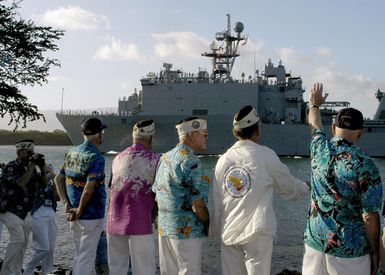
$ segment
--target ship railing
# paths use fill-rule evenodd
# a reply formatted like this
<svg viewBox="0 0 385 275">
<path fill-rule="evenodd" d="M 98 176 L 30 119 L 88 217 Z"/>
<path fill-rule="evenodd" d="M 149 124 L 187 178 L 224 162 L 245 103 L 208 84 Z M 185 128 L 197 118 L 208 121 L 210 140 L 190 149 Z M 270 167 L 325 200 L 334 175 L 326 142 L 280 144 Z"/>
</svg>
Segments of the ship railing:
<svg viewBox="0 0 385 275">
<path fill-rule="evenodd" d="M 385 120 L 379 120 L 365 119 L 364 122 L 364 126 L 384 126 L 385 124 Z"/>
<path fill-rule="evenodd" d="M 63 110 L 57 113 L 59 113 L 60 114 L 74 116 L 115 116 L 117 115 L 116 111 L 112 111 L 104 110 L 100 111 L 90 110 Z"/>
<path fill-rule="evenodd" d="M 141 81 L 142 85 L 166 84 L 170 84 L 203 83 L 211 83 L 209 84 L 216 83 L 246 83 L 244 84 L 251 83 L 256 83 L 260 82 L 260 79 L 252 78 L 253 79 L 242 80 L 231 78 L 214 78 L 211 76 L 204 77 L 200 76 L 192 75 L 182 76 L 184 77 L 171 78 L 157 77 L 153 79 L 149 80 L 150 79 L 142 78 Z M 282 85 L 286 85 L 286 83 L 279 83 Z M 274 85 L 276 84 L 275 82 Z"/>
</svg>

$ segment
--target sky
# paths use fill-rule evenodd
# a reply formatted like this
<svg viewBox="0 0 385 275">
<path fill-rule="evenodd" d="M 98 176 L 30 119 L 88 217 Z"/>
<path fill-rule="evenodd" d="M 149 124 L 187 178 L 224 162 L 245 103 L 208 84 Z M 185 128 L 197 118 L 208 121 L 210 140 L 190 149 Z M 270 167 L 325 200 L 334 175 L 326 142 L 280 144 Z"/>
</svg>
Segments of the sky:
<svg viewBox="0 0 385 275">
<path fill-rule="evenodd" d="M 385 91 L 385 0 L 362 1 L 356 0 L 347 1 L 271 0 L 204 1 L 166 0 L 159 1 L 115 0 L 80 0 L 76 1 L 60 0 L 24 0 L 21 4 L 20 15 L 25 19 L 32 19 L 37 25 L 46 25 L 65 30 L 65 35 L 58 43 L 60 50 L 47 55 L 59 59 L 62 66 L 51 70 L 48 85 L 21 88 L 24 94 L 41 110 L 59 110 L 61 106 L 62 90 L 64 95 L 63 106 L 66 110 L 83 109 L 112 108 L 117 107 L 118 99 L 133 93 L 135 88 L 141 90 L 140 79 L 150 72 L 159 72 L 164 62 L 173 63 L 173 68 L 197 74 L 199 67 L 211 71 L 210 60 L 200 55 L 203 51 L 209 51 L 209 45 L 214 39 L 215 33 L 226 29 L 226 14 L 231 14 L 232 25 L 239 21 L 245 25 L 243 34 L 248 36 L 248 43 L 240 49 L 240 56 L 234 65 L 233 77 L 239 79 L 242 72 L 250 76 L 256 68 L 263 71 L 269 57 L 276 66 L 280 60 L 293 75 L 302 77 L 306 91 L 304 97 L 306 101 L 312 84 L 317 81 L 323 82 L 325 90 L 330 94 L 328 100 L 342 100 L 351 102 L 351 106 L 362 110 L 365 117 L 372 117 L 378 104 L 374 94 L 378 88 Z"/>
</svg>

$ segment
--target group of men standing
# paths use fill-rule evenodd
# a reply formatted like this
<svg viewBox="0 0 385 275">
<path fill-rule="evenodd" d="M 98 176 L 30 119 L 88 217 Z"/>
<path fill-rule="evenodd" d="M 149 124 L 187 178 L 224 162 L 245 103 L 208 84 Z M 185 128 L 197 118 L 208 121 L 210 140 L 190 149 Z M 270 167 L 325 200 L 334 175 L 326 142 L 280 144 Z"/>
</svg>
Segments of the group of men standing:
<svg viewBox="0 0 385 275">
<path fill-rule="evenodd" d="M 218 159 L 213 184 L 204 171 L 197 154 L 205 151 L 208 138 L 207 120 L 195 117 L 184 119 L 176 125 L 179 141 L 175 148 L 161 155 L 152 151 L 156 124 L 151 120 L 138 121 L 133 128 L 133 144 L 115 157 L 112 163 L 111 179 L 109 183 L 110 196 L 106 220 L 109 270 L 111 275 L 126 275 L 130 264 L 134 275 L 147 275 L 155 273 L 155 247 L 153 237 L 153 225 L 156 218 L 159 235 L 159 259 L 160 273 L 170 275 L 201 274 L 202 239 L 210 233 L 220 235 L 222 274 L 270 274 L 271 257 L 277 224 L 273 207 L 273 192 L 288 200 L 301 199 L 311 192 L 309 212 L 305 230 L 305 251 L 302 274 L 376 274 L 379 266 L 380 223 L 378 214 L 382 205 L 382 187 L 379 173 L 372 159 L 355 145 L 363 133 L 363 116 L 357 109 L 345 108 L 339 112 L 332 127 L 333 139 L 327 139 L 321 121 L 319 108 L 325 101 L 322 84 L 316 83 L 311 89 L 309 101 L 309 123 L 312 134 L 310 148 L 312 171 L 310 182 L 304 182 L 292 176 L 289 170 L 279 159 L 273 150 L 259 144 L 261 134 L 260 119 L 255 109 L 249 105 L 242 108 L 235 116 L 233 122 L 233 133 L 238 141 Z M 92 273 L 99 237 L 104 228 L 106 196 L 104 167 L 105 161 L 98 148 L 102 143 L 105 126 L 98 118 L 89 118 L 82 125 L 85 142 L 66 153 L 64 163 L 55 179 L 58 192 L 64 204 L 73 234 L 76 250 L 72 275 L 87 275 Z M 212 189 L 213 205 L 211 220 L 207 206 L 210 189 Z"/>
</svg>

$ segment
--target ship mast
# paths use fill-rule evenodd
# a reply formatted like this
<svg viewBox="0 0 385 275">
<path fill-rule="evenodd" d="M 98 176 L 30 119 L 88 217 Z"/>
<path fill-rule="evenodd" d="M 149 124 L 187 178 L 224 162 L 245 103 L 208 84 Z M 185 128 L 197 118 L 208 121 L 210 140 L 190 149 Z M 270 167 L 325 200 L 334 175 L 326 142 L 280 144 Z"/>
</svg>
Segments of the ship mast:
<svg viewBox="0 0 385 275">
<path fill-rule="evenodd" d="M 237 22 L 234 27 L 235 35 L 231 34 L 231 25 L 230 14 L 227 14 L 227 30 L 222 32 L 216 32 L 215 38 L 219 43 L 224 42 L 220 47 L 217 42 L 213 41 L 210 45 L 211 52 L 207 53 L 207 52 L 202 53 L 202 56 L 204 56 L 212 58 L 213 67 L 212 70 L 212 79 L 230 79 L 232 70 L 235 60 L 239 56 L 238 52 L 238 48 L 240 41 L 245 40 L 245 37 L 241 36 L 244 26 L 242 22 Z"/>
</svg>

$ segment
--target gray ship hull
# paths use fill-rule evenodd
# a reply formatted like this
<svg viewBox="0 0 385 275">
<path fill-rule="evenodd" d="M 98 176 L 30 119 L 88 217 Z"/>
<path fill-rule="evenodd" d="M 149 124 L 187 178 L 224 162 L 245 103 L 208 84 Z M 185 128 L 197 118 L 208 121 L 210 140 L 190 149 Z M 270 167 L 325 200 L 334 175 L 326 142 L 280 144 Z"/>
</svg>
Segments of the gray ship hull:
<svg viewBox="0 0 385 275">
<path fill-rule="evenodd" d="M 309 156 L 310 132 L 308 125 L 302 124 L 292 124 L 288 125 L 274 124 L 261 124 L 261 138 L 260 143 L 271 148 L 280 156 Z M 120 152 L 132 144 L 132 128 L 134 123 L 142 119 L 147 119 L 150 117 L 137 115 L 131 116 L 105 115 L 97 115 L 108 127 L 105 131 L 104 140 L 100 151 L 107 152 L 111 151 Z M 232 134 L 232 116 L 219 115 L 203 117 L 208 121 L 209 136 L 208 147 L 204 154 L 214 155 L 223 154 L 227 149 L 233 145 L 236 140 Z M 156 122 L 156 131 L 154 143 L 154 150 L 157 152 L 165 152 L 173 148 L 178 142 L 178 138 L 175 126 L 177 122 L 186 117 L 182 116 L 162 116 L 151 117 Z M 365 152 L 374 157 L 385 157 L 385 132 L 372 132 L 365 127 L 365 132 L 359 143 L 359 145 Z M 76 145 L 83 142 L 80 126 L 81 122 L 90 115 L 76 115 L 62 114 L 58 113 L 57 117 L 69 135 L 72 141 Z M 325 128 L 330 138 L 330 125 L 326 125 Z"/>
</svg>

